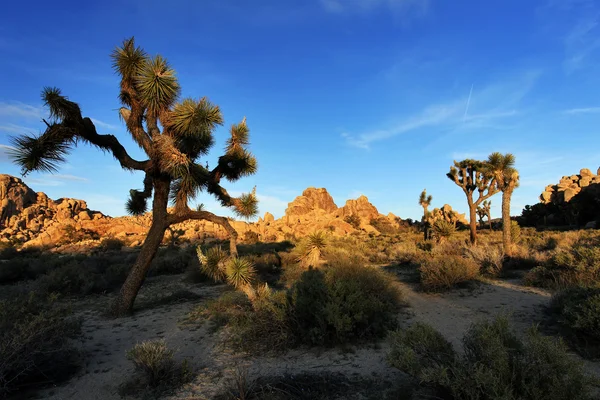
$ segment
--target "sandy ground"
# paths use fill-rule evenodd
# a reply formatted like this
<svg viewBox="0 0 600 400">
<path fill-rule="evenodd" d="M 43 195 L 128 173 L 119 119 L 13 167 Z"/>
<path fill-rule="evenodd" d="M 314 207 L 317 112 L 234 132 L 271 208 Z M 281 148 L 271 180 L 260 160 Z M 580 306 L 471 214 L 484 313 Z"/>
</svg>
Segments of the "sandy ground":
<svg viewBox="0 0 600 400">
<path fill-rule="evenodd" d="M 45 390 L 37 398 L 60 400 L 102 400 L 119 399 L 118 386 L 134 372 L 131 362 L 126 359 L 125 353 L 138 342 L 150 339 L 164 338 L 169 346 L 176 350 L 177 359 L 187 359 L 196 372 L 195 380 L 169 399 L 210 399 L 225 385 L 236 369 L 246 369 L 249 379 L 259 376 L 274 376 L 304 372 L 341 372 L 348 376 L 357 375 L 388 381 L 406 379 L 404 375 L 386 364 L 385 357 L 388 349 L 385 342 L 370 347 L 347 350 L 295 350 L 278 357 L 249 357 L 231 352 L 220 344 L 219 334 L 210 334 L 208 324 L 195 325 L 191 328 L 180 323 L 187 313 L 208 299 L 217 297 L 225 286 L 183 284 L 181 275 L 150 279 L 140 293 L 139 305 L 159 294 L 164 296 L 179 289 L 185 289 L 198 294 L 199 298 L 181 303 L 140 310 L 133 317 L 111 320 L 103 317 L 102 312 L 106 297 L 88 301 L 84 313 L 84 337 L 80 345 L 85 355 L 86 364 L 79 374 L 62 386 Z M 400 316 L 403 326 L 418 321 L 429 323 L 439 330 L 459 349 L 463 334 L 473 322 L 508 311 L 517 331 L 522 332 L 542 320 L 544 307 L 550 299 L 550 294 L 542 290 L 523 287 L 512 281 L 489 281 L 468 289 L 461 289 L 440 295 L 425 294 L 409 283 L 400 283 L 410 307 L 403 310 Z M 587 370 L 600 378 L 600 364 L 587 362 Z"/>
</svg>

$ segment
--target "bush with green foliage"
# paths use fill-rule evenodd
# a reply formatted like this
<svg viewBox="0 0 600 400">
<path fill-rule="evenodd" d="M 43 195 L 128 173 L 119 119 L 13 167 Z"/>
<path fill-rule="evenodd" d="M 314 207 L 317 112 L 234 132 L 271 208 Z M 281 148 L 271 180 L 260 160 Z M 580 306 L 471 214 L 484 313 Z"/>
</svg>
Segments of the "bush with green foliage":
<svg viewBox="0 0 600 400">
<path fill-rule="evenodd" d="M 557 248 L 553 255 L 545 265 L 539 266 L 530 271 L 525 277 L 525 283 L 529 285 L 555 289 L 573 286 L 578 286 L 597 285 L 600 280 L 600 248 L 596 244 L 580 242 L 568 248 Z"/>
<path fill-rule="evenodd" d="M 102 239 L 99 246 L 100 250 L 105 251 L 120 251 L 125 245 L 124 241 L 120 239 L 116 238 L 106 238 Z"/>
<path fill-rule="evenodd" d="M 444 254 L 423 258 L 419 267 L 420 281 L 424 290 L 429 291 L 442 291 L 451 289 L 460 284 L 476 280 L 480 274 L 480 266 L 470 258 L 466 258 L 462 256 L 449 254 L 443 255 Z"/>
<path fill-rule="evenodd" d="M 352 214 L 345 217 L 344 216 L 344 221 L 349 224 L 355 229 L 360 229 L 360 226 L 361 220 L 359 216 L 354 214 Z"/>
<path fill-rule="evenodd" d="M 0 300 L 0 398 L 23 387 L 37 386 L 60 382 L 71 376 L 78 369 L 80 362 L 79 352 L 72 345 L 70 341 L 80 335 L 81 321 L 73 317 L 69 309 L 55 303 L 55 298 L 38 295 L 32 292 L 9 300 Z"/>
<path fill-rule="evenodd" d="M 572 287 L 556 294 L 553 298 L 550 307 L 554 317 L 561 326 L 567 337 L 576 349 L 580 350 L 581 354 L 592 358 L 596 358 L 600 357 L 600 288 L 594 288 Z"/>
<path fill-rule="evenodd" d="M 591 399 L 592 378 L 585 374 L 582 364 L 573 359 L 562 341 L 543 336 L 534 328 L 530 329 L 524 339 L 520 339 L 510 328 L 507 317 L 498 317 L 492 321 L 478 322 L 471 327 L 463 338 L 464 354 L 456 353 L 449 342 L 438 332 L 428 325 L 418 323 L 405 330 L 400 330 L 391 334 L 392 344 L 388 359 L 391 365 L 411 375 L 434 392 L 434 397 L 458 400 L 466 399 L 489 400 L 584 400 Z"/>
</svg>

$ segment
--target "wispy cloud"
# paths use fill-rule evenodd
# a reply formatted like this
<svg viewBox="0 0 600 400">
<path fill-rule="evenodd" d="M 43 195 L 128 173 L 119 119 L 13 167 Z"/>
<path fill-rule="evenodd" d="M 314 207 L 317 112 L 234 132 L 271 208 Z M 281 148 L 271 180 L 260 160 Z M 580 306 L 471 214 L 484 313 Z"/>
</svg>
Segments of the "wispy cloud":
<svg viewBox="0 0 600 400">
<path fill-rule="evenodd" d="M 72 175 L 64 174 L 46 174 L 35 177 L 30 177 L 26 178 L 26 184 L 32 184 L 38 186 L 49 186 L 53 187 L 58 186 L 62 186 L 71 183 L 87 183 L 90 181 L 86 178 Z"/>
<path fill-rule="evenodd" d="M 597 52 L 600 48 L 600 13 L 596 12 L 590 16 L 586 16 L 577 22 L 565 38 L 565 57 L 564 66 L 568 74 L 572 73 L 585 67 L 589 64 L 590 60 Z"/>
<path fill-rule="evenodd" d="M 575 108 L 564 110 L 563 113 L 566 114 L 572 115 L 579 114 L 596 114 L 600 113 L 600 107 L 589 107 L 585 108 Z"/>
<path fill-rule="evenodd" d="M 98 127 L 109 130 L 114 131 L 118 129 L 118 127 L 114 125 L 107 123 L 97 119 L 91 118 L 91 120 L 94 124 L 97 128 Z"/>
<path fill-rule="evenodd" d="M 0 132 L 2 132 L 16 134 L 22 135 L 23 134 L 30 134 L 30 133 L 35 131 L 35 129 L 22 126 L 14 124 L 8 123 L 9 124 L 0 125 Z"/>
<path fill-rule="evenodd" d="M 421 15 L 426 14 L 430 6 L 430 0 L 320 0 L 323 7 L 327 12 L 338 14 L 361 14 L 368 13 L 379 8 L 384 7 L 401 16 L 414 15 Z"/>
<path fill-rule="evenodd" d="M 359 148 L 368 149 L 372 143 L 391 138 L 406 133 L 426 128 L 444 129 L 451 131 L 487 128 L 488 129 L 503 129 L 507 127 L 500 123 L 519 114 L 520 101 L 528 94 L 539 76 L 539 72 L 531 71 L 514 80 L 500 82 L 486 86 L 482 89 L 470 91 L 467 89 L 463 97 L 441 104 L 436 104 L 427 106 L 415 115 L 402 118 L 394 125 L 382 129 L 356 134 L 345 132 L 341 135 L 349 145 Z M 469 106 L 468 113 L 465 112 L 467 102 Z"/>
<path fill-rule="evenodd" d="M 0 117 L 12 117 L 30 119 L 41 119 L 44 115 L 44 110 L 40 107 L 33 106 L 20 102 L 0 102 Z"/>
</svg>

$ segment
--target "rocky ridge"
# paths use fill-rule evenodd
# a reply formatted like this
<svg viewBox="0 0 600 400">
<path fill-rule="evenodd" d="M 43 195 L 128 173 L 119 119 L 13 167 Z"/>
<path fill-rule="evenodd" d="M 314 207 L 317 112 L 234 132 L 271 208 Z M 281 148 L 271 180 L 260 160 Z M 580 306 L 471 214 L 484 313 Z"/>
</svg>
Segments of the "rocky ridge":
<svg viewBox="0 0 600 400">
<path fill-rule="evenodd" d="M 68 198 L 53 200 L 41 192 L 36 193 L 20 179 L 9 175 L 0 175 L 0 217 L 0 241 L 20 243 L 26 246 L 56 246 L 83 240 L 80 246 L 91 246 L 102 238 L 111 237 L 123 239 L 132 246 L 141 244 L 151 223 L 151 213 L 135 217 L 130 216 L 113 218 L 89 209 L 85 201 Z M 238 233 L 241 241 L 279 241 L 303 236 L 317 230 L 326 230 L 333 235 L 342 236 L 360 230 L 376 235 L 380 233 L 370 222 L 374 220 L 383 221 L 390 226 L 399 227 L 401 220 L 393 214 L 383 215 L 371 204 L 366 196 L 346 201 L 345 205 L 338 208 L 333 199 L 326 189 L 310 187 L 304 190 L 302 194 L 289 203 L 284 216 L 278 219 L 268 212 L 256 222 L 249 222 L 230 220 L 231 224 Z M 170 232 L 175 232 L 178 237 L 196 242 L 227 238 L 227 232 L 219 225 L 206 221 L 189 220 L 173 226 Z M 345 220 L 349 216 L 357 216 L 359 224 L 352 225 Z"/>
</svg>

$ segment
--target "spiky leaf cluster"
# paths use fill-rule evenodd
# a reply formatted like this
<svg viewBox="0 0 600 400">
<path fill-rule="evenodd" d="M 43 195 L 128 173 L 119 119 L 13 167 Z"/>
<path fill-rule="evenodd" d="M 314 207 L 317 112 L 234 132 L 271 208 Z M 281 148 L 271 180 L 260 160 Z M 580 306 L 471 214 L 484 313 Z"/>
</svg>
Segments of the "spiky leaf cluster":
<svg viewBox="0 0 600 400">
<path fill-rule="evenodd" d="M 495 152 L 490 154 L 487 161 L 487 168 L 490 174 L 493 175 L 496 180 L 499 189 L 504 191 L 510 188 L 514 188 L 518 186 L 519 176 L 518 172 L 514 167 L 516 159 L 514 155 L 509 153 L 503 155 L 499 152 Z"/>
<path fill-rule="evenodd" d="M 205 254 L 200 247 L 197 247 L 197 254 L 200 265 L 201 271 L 216 282 L 225 282 L 227 278 L 226 269 L 226 263 L 229 256 L 220 246 L 209 248 Z"/>
<path fill-rule="evenodd" d="M 242 194 L 237 200 L 234 211 L 240 217 L 245 218 L 249 218 L 256 215 L 258 212 L 258 200 L 256 194 L 256 188 L 254 188 L 252 192 L 247 194 Z"/>
<path fill-rule="evenodd" d="M 252 262 L 248 258 L 242 257 L 232 257 L 226 264 L 226 268 L 227 282 L 237 289 L 247 287 L 251 287 L 256 277 L 256 271 Z"/>
</svg>

